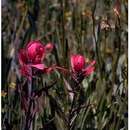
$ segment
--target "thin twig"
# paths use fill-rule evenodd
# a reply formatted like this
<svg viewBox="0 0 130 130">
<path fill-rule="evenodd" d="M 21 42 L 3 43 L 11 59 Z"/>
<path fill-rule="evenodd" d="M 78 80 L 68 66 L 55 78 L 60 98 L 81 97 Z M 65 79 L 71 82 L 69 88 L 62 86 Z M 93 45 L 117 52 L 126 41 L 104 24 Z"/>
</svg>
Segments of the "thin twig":
<svg viewBox="0 0 130 130">
<path fill-rule="evenodd" d="M 34 97 L 39 96 L 37 97 L 41 96 L 41 95 L 43 91 L 47 93 L 49 89 L 53 87 L 57 82 L 57 80 L 55 80 L 55 82 L 54 80 L 52 84 L 45 87 L 45 86 L 39 90 L 35 92 Z"/>
<path fill-rule="evenodd" d="M 117 28 L 115 29 L 118 29 L 114 31 L 116 31 L 116 34 L 118 38 L 118 42 L 119 46 L 117 54 L 117 57 L 113 65 L 113 85 L 115 82 L 116 76 L 116 72 L 118 64 L 119 58 L 120 58 L 121 48 L 121 39 L 120 34 L 121 30 L 120 19 L 118 15 L 117 17 Z"/>
<path fill-rule="evenodd" d="M 99 49 L 98 45 L 100 45 L 98 43 L 100 39 L 99 40 L 100 35 L 99 37 L 100 33 L 100 21 L 99 23 L 98 27 L 99 25 L 98 29 L 99 28 L 98 32 L 99 31 L 96 39 L 95 30 L 95 13 L 97 4 L 97 0 L 95 0 L 94 7 L 92 11 L 92 15 L 93 27 L 93 35 L 96 48 L 96 50 L 97 60 L 100 72 L 101 74 L 101 65 L 100 58 L 101 60 L 99 53 Z"/>
</svg>

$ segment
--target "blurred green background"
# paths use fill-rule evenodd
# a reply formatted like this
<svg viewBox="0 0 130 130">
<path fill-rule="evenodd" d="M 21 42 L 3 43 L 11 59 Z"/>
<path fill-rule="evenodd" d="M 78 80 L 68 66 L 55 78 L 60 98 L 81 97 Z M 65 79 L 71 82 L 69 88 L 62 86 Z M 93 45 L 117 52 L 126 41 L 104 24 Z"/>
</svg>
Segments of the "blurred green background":
<svg viewBox="0 0 130 130">
<path fill-rule="evenodd" d="M 75 113 L 75 117 L 72 122 L 73 124 L 73 130 L 128 130 L 128 1 L 126 0 L 2 0 L 2 91 L 1 89 L 2 105 L 1 113 L 2 115 L 2 130 L 24 130 L 24 126 L 25 114 L 21 107 L 19 87 L 24 83 L 25 79 L 20 75 L 19 70 L 18 55 L 19 49 L 25 47 L 30 40 L 36 39 L 41 40 L 44 44 L 51 42 L 55 44 L 56 50 L 51 54 L 49 54 L 44 62 L 49 66 L 55 64 L 69 68 L 70 64 L 70 54 L 81 54 L 91 60 L 96 59 L 96 70 L 91 76 L 84 79 L 81 85 L 84 89 L 84 95 L 79 96 L 84 99 L 84 103 L 89 104 L 86 108 L 81 109 Z M 49 90 L 50 96 L 49 98 L 44 92 L 38 100 L 39 110 L 36 114 L 33 123 L 32 130 L 68 130 L 64 119 L 67 117 L 69 109 L 68 96 L 66 91 L 66 87 L 70 82 L 69 77 L 57 71 L 49 75 L 42 75 L 43 84 L 48 84 L 54 80 L 58 80 L 56 84 Z M 36 90 L 41 88 L 41 84 L 36 84 L 34 88 Z M 58 106 L 54 105 L 56 100 Z M 113 11 L 114 9 L 118 12 L 117 13 Z"/>
</svg>

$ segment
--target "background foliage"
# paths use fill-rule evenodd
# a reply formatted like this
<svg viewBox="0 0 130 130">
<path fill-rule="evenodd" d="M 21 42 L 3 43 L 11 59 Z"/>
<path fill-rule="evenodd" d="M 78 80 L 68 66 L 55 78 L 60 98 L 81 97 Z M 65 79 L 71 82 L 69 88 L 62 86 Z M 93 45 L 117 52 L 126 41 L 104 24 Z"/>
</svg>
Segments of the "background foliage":
<svg viewBox="0 0 130 130">
<path fill-rule="evenodd" d="M 127 22 L 128 14 L 128 0 L 120 0 L 118 5 L 116 0 L 115 1 L 111 0 L 3 0 L 2 3 L 2 89 L 1 93 L 2 99 L 2 130 L 23 130 L 25 117 L 24 112 L 21 108 L 19 87 L 22 83 L 26 89 L 26 84 L 24 84 L 24 80 L 19 73 L 18 55 L 19 49 L 23 47 L 32 39 L 38 39 L 45 43 L 51 42 L 55 44 L 56 49 L 52 54 L 48 55 L 45 61 L 47 65 L 57 64 L 59 66 L 63 66 L 68 69 L 70 65 L 69 58 L 71 53 L 80 54 L 91 60 L 96 59 L 96 71 L 91 76 L 84 79 L 81 85 L 84 89 L 84 95 L 80 94 L 81 98 L 86 105 L 87 106 L 76 110 L 73 122 L 73 130 L 128 130 L 128 121 L 128 73 L 128 20 Z M 38 90 L 46 84 L 49 84 L 56 80 L 56 84 L 51 88 L 49 90 L 49 97 L 45 92 L 38 100 L 39 111 L 36 114 L 33 123 L 32 130 L 67 130 L 66 120 L 69 110 L 68 94 L 66 88 L 71 82 L 68 75 L 56 71 L 49 75 L 44 74 L 38 84 L 34 84 L 34 90 Z M 118 14 L 115 13 L 113 9 L 116 9 Z"/>
</svg>

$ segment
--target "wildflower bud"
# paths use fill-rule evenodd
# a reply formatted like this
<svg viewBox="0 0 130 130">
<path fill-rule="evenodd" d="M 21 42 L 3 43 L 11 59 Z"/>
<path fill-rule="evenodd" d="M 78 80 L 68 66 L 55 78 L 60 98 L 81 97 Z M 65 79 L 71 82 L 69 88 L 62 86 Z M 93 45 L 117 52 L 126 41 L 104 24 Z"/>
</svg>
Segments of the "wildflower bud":
<svg viewBox="0 0 130 130">
<path fill-rule="evenodd" d="M 54 47 L 54 44 L 50 43 L 48 43 L 47 45 L 46 43 L 45 50 L 47 53 L 48 53 L 52 51 Z"/>
</svg>

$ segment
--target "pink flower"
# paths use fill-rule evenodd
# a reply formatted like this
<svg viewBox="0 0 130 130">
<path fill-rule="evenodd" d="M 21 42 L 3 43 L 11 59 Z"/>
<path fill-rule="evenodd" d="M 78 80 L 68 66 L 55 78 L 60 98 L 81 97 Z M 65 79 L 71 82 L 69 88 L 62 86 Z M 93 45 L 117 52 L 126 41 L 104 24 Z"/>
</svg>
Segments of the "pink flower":
<svg viewBox="0 0 130 130">
<path fill-rule="evenodd" d="M 28 61 L 30 61 L 32 63 L 40 63 L 41 62 L 43 57 L 44 57 L 45 53 L 45 49 L 43 45 L 40 41 L 33 41 L 29 42 L 26 48 L 27 55 L 28 57 Z"/>
<path fill-rule="evenodd" d="M 95 67 L 94 66 L 96 62 L 95 60 L 93 61 L 83 70 L 85 75 L 85 76 L 89 75 L 94 72 Z"/>
<path fill-rule="evenodd" d="M 31 68 L 27 65 L 24 65 L 20 67 L 20 71 L 22 75 L 26 77 L 30 80 L 31 80 L 32 74 Z"/>
<path fill-rule="evenodd" d="M 50 43 L 46 44 L 48 45 L 43 45 L 40 41 L 33 40 L 35 41 L 30 41 L 25 48 L 20 50 L 18 58 L 19 58 L 19 62 L 21 67 L 20 70 L 21 68 L 21 74 L 24 76 L 28 77 L 30 80 L 30 78 L 32 75 L 31 70 L 30 72 L 31 68 L 32 68 L 40 70 L 40 71 L 48 73 L 51 72 L 51 69 L 45 66 L 42 62 L 42 61 L 44 58 L 46 54 L 47 53 L 52 51 L 53 49 L 53 48 L 54 45 Z"/>
<path fill-rule="evenodd" d="M 74 72 L 78 72 L 82 71 L 83 67 L 84 69 L 85 63 L 85 58 L 83 56 L 79 55 L 72 55 L 71 58 L 71 63 L 72 71 Z"/>
<path fill-rule="evenodd" d="M 71 68 L 73 73 L 77 76 L 79 76 L 79 75 L 83 77 L 87 76 L 93 73 L 95 68 L 94 65 L 96 63 L 95 60 L 90 63 L 90 64 L 86 66 L 85 61 L 85 57 L 81 56 L 83 55 L 76 54 L 78 55 L 71 55 Z"/>
</svg>

